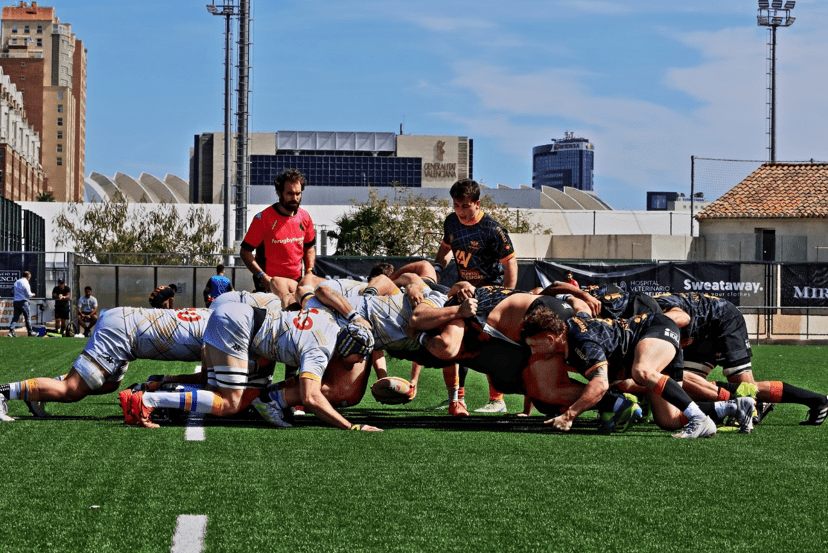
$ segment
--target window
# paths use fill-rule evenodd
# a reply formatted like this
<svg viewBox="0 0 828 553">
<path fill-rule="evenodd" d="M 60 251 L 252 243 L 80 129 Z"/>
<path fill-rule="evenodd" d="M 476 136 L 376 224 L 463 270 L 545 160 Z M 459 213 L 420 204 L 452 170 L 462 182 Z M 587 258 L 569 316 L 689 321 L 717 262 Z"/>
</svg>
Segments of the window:
<svg viewBox="0 0 828 553">
<path fill-rule="evenodd" d="M 62 140 L 63 138 L 63 132 L 62 130 L 58 130 L 57 133 L 57 138 L 58 140 Z"/>
<path fill-rule="evenodd" d="M 43 45 L 42 39 L 37 37 L 36 42 L 37 47 L 42 47 Z"/>
<path fill-rule="evenodd" d="M 30 29 L 29 25 L 25 25 L 24 28 L 24 33 L 28 34 L 29 32 L 30 34 Z"/>
<path fill-rule="evenodd" d="M 58 104 L 57 108 L 57 112 L 59 113 L 63 113 L 64 109 L 64 108 L 63 104 Z"/>
<path fill-rule="evenodd" d="M 17 45 L 17 38 L 13 38 L 11 41 L 12 46 L 13 45 Z"/>
<path fill-rule="evenodd" d="M 42 25 L 37 25 L 36 29 L 36 33 L 38 34 L 42 34 L 43 30 L 43 29 Z"/>
<path fill-rule="evenodd" d="M 56 160 L 56 165 L 61 166 L 63 165 L 63 161 L 62 157 L 57 157 Z"/>
<path fill-rule="evenodd" d="M 63 151 L 63 147 L 62 143 L 58 143 L 57 146 L 57 153 L 62 153 Z"/>
<path fill-rule="evenodd" d="M 16 25 L 12 25 L 11 30 L 12 33 L 15 34 L 18 32 L 18 26 Z"/>
<path fill-rule="evenodd" d="M 64 98 L 64 92 L 62 91 L 58 91 L 57 96 L 58 100 L 63 100 Z"/>
<path fill-rule="evenodd" d="M 57 125 L 59 126 L 63 126 L 63 119 L 64 118 L 60 117 L 58 118 L 57 119 Z"/>
<path fill-rule="evenodd" d="M 25 80 L 25 75 L 21 75 L 20 78 L 21 81 Z"/>
</svg>

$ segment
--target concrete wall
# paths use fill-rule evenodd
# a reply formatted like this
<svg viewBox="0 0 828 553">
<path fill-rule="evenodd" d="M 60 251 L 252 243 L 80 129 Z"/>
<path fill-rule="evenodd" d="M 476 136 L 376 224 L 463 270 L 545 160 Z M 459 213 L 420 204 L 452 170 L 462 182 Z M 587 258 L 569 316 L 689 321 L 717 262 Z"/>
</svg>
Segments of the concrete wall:
<svg viewBox="0 0 828 553">
<path fill-rule="evenodd" d="M 775 260 L 789 262 L 828 262 L 828 219 L 810 218 L 806 219 L 773 218 L 759 219 L 716 219 L 699 221 L 699 234 L 705 244 L 696 254 L 700 259 L 729 261 L 734 260 L 756 260 L 756 229 L 774 230 L 776 235 Z"/>
</svg>

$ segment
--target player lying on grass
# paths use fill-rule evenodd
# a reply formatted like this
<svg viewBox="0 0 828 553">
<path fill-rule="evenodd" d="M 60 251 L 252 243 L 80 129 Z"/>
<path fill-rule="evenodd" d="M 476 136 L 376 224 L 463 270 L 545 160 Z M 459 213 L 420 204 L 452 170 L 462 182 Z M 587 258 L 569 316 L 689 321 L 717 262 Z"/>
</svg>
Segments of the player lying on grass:
<svg viewBox="0 0 828 553">
<path fill-rule="evenodd" d="M 565 362 L 589 380 L 582 394 L 563 414 L 548 421 L 558 430 L 568 431 L 576 417 L 594 406 L 612 384 L 630 377 L 645 390 L 645 394 L 653 409 L 655 420 L 660 427 L 666 429 L 677 429 L 686 424 L 682 432 L 672 435 L 678 438 L 696 438 L 716 435 L 716 426 L 708 414 L 714 414 L 721 418 L 734 415 L 740 423 L 740 432 L 747 433 L 753 429 L 751 415 L 755 404 L 752 398 L 741 398 L 735 402 L 695 403 L 670 375 L 681 369 L 681 353 L 678 329 L 674 322 L 662 314 L 638 316 L 628 320 L 593 319 L 581 314 L 563 322 L 551 309 L 540 307 L 527 314 L 521 325 L 521 335 L 534 354 L 550 359 L 555 355 L 563 355 Z"/>
<path fill-rule="evenodd" d="M 207 389 L 176 392 L 139 392 L 124 391 L 125 422 L 151 428 L 159 426 L 149 419 L 154 408 L 181 409 L 198 413 L 225 416 L 237 413 L 257 390 L 250 390 L 249 382 L 251 375 L 248 366 L 250 358 L 265 359 L 299 366 L 299 393 L 304 406 L 324 421 L 344 430 L 356 428 L 333 408 L 321 391 L 323 377 L 330 362 L 342 362 L 346 368 L 364 364 L 373 349 L 373 337 L 365 325 L 340 319 L 332 312 L 321 307 L 298 312 L 268 311 L 239 303 L 228 303 L 218 307 L 213 313 L 204 333 L 205 350 L 203 364 L 208 380 Z M 278 425 L 279 412 L 268 403 L 254 396 L 252 404 L 266 420 Z M 372 426 L 361 425 L 360 430 L 380 430 Z"/>
<path fill-rule="evenodd" d="M 82 352 L 74 362 L 70 371 L 62 380 L 50 378 L 33 378 L 0 386 L 0 411 L 6 412 L 6 400 L 22 400 L 28 402 L 76 402 L 89 395 L 110 393 L 117 390 L 128 368 L 129 362 L 139 359 L 178 361 L 197 361 L 201 359 L 202 337 L 212 312 L 206 309 L 193 309 L 175 310 L 120 307 L 106 310 L 99 320 Z"/>
<path fill-rule="evenodd" d="M 717 388 L 735 394 L 739 384 L 748 383 L 756 386 L 756 399 L 766 407 L 758 409 L 759 420 L 771 409 L 773 403 L 799 403 L 811 408 L 803 425 L 821 425 L 828 414 L 828 396 L 793 386 L 780 381 L 755 382 L 751 361 L 752 353 L 744 317 L 735 305 L 723 298 L 691 292 L 674 294 L 661 294 L 654 297 L 666 315 L 676 322 L 681 331 L 685 371 L 687 375 L 684 386 L 690 396 L 709 400 L 712 394 L 711 383 L 706 380 L 713 367 L 720 365 L 730 385 L 720 383 Z M 717 397 L 726 397 L 726 393 L 717 391 Z"/>
</svg>

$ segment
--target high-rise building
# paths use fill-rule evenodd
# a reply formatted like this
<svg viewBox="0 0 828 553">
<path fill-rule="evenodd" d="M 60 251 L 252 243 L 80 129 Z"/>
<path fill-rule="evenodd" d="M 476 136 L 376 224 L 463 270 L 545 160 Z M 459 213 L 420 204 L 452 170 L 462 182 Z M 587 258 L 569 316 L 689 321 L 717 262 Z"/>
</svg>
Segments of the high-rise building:
<svg viewBox="0 0 828 553">
<path fill-rule="evenodd" d="M 57 201 L 82 201 L 84 189 L 85 152 L 86 52 L 82 42 L 71 32 L 71 25 L 60 21 L 55 15 L 54 8 L 38 6 L 37 2 L 21 2 L 17 6 L 3 7 L 0 28 L 0 66 L 22 94 L 28 122 L 41 136 L 40 162 L 45 175 L 44 192 L 50 192 Z"/>
<path fill-rule="evenodd" d="M 533 188 L 540 189 L 545 186 L 562 190 L 565 186 L 588 192 L 593 192 L 594 148 L 587 138 L 575 138 L 573 132 L 566 132 L 563 140 L 555 140 L 550 144 L 539 146 L 533 148 L 533 171 L 532 184 Z"/>
</svg>

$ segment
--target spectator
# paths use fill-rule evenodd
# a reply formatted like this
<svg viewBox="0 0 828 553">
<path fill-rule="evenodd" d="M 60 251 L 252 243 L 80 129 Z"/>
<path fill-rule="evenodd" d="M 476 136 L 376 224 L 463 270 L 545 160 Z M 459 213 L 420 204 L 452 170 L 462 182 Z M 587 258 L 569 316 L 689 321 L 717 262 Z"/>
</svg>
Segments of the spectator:
<svg viewBox="0 0 828 553">
<path fill-rule="evenodd" d="M 312 272 L 316 258 L 315 245 L 315 233 L 313 223 L 308 212 L 300 208 L 302 194 L 306 184 L 304 175 L 299 170 L 287 169 L 274 180 L 278 201 L 255 216 L 240 247 L 240 257 L 253 275 L 254 284 L 260 289 L 274 293 L 282 300 L 282 306 L 286 307 L 293 303 L 298 280 L 303 276 L 302 265 L 304 261 L 304 274 Z M 259 257 L 255 252 L 263 248 L 264 258 Z"/>
<path fill-rule="evenodd" d="M 151 307 L 159 309 L 174 309 L 174 297 L 178 289 L 176 284 L 172 283 L 167 286 L 159 286 L 153 291 L 149 297 L 149 303 Z"/>
<path fill-rule="evenodd" d="M 578 281 L 574 279 L 573 275 L 571 271 L 567 271 L 565 274 L 564 278 L 564 282 L 576 287 L 576 288 L 580 288 Z"/>
<path fill-rule="evenodd" d="M 58 285 L 53 288 L 52 297 L 55 301 L 55 329 L 61 336 L 65 336 L 67 322 L 70 316 L 71 302 L 71 291 L 63 279 L 58 279 Z"/>
<path fill-rule="evenodd" d="M 30 319 L 29 304 L 29 299 L 35 295 L 31 290 L 29 283 L 32 274 L 28 271 L 24 269 L 22 277 L 14 283 L 13 316 L 10 323 L 8 337 L 16 337 L 14 329 L 17 322 L 21 314 L 24 316 L 24 323 L 30 337 L 37 334 L 32 330 Z"/>
<path fill-rule="evenodd" d="M 213 300 L 223 293 L 234 290 L 231 282 L 224 274 L 225 265 L 219 264 L 216 268 L 216 274 L 209 279 L 203 291 L 203 294 L 206 307 L 210 307 Z"/>
<path fill-rule="evenodd" d="M 84 295 L 78 300 L 78 318 L 79 328 L 83 330 L 84 337 L 89 337 L 92 328 L 98 320 L 98 303 L 96 298 L 92 294 L 92 287 L 86 286 L 84 290 Z"/>
</svg>

